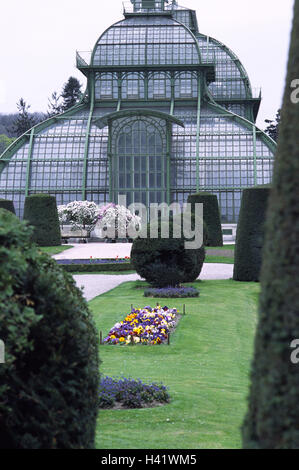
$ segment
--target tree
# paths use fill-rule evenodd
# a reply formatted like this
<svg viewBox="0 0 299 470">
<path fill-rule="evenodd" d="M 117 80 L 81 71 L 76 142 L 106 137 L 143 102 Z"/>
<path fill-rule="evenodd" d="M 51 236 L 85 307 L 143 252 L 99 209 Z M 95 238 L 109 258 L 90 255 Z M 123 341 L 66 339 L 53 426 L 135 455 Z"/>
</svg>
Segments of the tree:
<svg viewBox="0 0 299 470">
<path fill-rule="evenodd" d="M 31 106 L 27 104 L 25 100 L 21 97 L 19 101 L 17 104 L 18 114 L 17 118 L 14 122 L 13 125 L 13 129 L 18 138 L 20 136 L 23 134 L 34 126 L 37 122 L 35 116 L 29 113 L 29 110 Z"/>
<path fill-rule="evenodd" d="M 277 112 L 275 120 L 270 120 L 268 119 L 264 121 L 268 124 L 268 125 L 265 131 L 271 138 L 277 142 L 278 138 L 279 131 L 279 127 L 281 122 L 281 110 L 280 108 Z"/>
<path fill-rule="evenodd" d="M 61 245 L 61 237 L 58 214 L 56 202 L 56 197 L 46 194 L 34 194 L 25 198 L 24 211 L 24 220 L 27 220 L 29 224 L 34 227 L 33 237 L 32 240 L 40 246 L 56 246 Z"/>
<path fill-rule="evenodd" d="M 244 189 L 242 193 L 242 198 L 239 218 L 238 223 L 235 250 L 235 257 L 233 279 L 237 281 L 258 281 L 260 278 L 260 274 L 262 259 L 262 250 L 264 242 L 264 229 L 267 206 L 271 185 L 263 185 Z"/>
<path fill-rule="evenodd" d="M 78 80 L 74 77 L 70 77 L 64 86 L 61 95 L 63 102 L 61 106 L 62 111 L 66 111 L 70 108 L 77 104 L 81 96 L 81 88 L 82 86 Z"/>
<path fill-rule="evenodd" d="M 61 95 L 58 95 L 58 93 L 56 91 L 52 93 L 51 98 L 48 99 L 48 108 L 47 115 L 49 118 L 59 114 L 63 111 L 62 110 Z"/>
<path fill-rule="evenodd" d="M 10 138 L 6 135 L 2 134 L 0 136 L 0 155 L 4 152 L 9 145 L 15 140 L 14 138 Z"/>
<path fill-rule="evenodd" d="M 251 387 L 249 399 L 249 408 L 243 429 L 243 444 L 245 448 L 294 449 L 299 447 L 299 409 L 298 400 L 299 378 L 299 366 L 294 363 L 297 358 L 296 349 L 292 355 L 293 340 L 299 338 L 299 209 L 299 193 L 298 189 L 299 167 L 299 156 L 298 152 L 299 138 L 298 132 L 299 124 L 299 105 L 291 100 L 291 82 L 299 76 L 299 0 L 295 0 L 294 18 L 289 57 L 288 71 L 284 99 L 281 116 L 281 125 L 274 168 L 273 188 L 270 194 L 266 223 L 266 233 L 261 276 L 261 292 L 259 310 L 259 316 L 251 378 Z"/>
<path fill-rule="evenodd" d="M 98 347 L 98 337 L 91 313 L 80 289 L 77 288 L 72 277 L 61 269 L 54 260 L 44 254 L 31 242 L 32 228 L 5 209 L 0 209 L 0 231 L 1 235 L 0 252 L 0 337 L 5 344 L 5 364 L 0 365 L 0 449 L 88 449 L 94 447 L 95 431 L 99 402 Z"/>
<path fill-rule="evenodd" d="M 200 192 L 198 193 L 189 195 L 188 202 L 192 205 L 192 209 L 195 204 L 203 204 L 203 218 L 205 223 L 206 223 L 208 235 L 207 238 L 206 246 L 223 246 L 223 240 L 221 224 L 221 216 L 218 203 L 218 199 L 216 195 L 206 192 Z"/>
</svg>

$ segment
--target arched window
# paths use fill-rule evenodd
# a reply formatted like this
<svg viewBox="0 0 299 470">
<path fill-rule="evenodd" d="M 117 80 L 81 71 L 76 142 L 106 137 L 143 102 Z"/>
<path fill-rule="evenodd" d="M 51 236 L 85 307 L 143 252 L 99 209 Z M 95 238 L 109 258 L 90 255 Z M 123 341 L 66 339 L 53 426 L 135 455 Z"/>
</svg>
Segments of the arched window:
<svg viewBox="0 0 299 470">
<path fill-rule="evenodd" d="M 118 99 L 118 86 L 117 75 L 114 73 L 97 73 L 95 83 L 95 96 L 96 100 L 114 99 Z"/>
<path fill-rule="evenodd" d="M 134 116 L 136 117 L 124 118 L 113 121 L 111 138 L 112 142 L 112 173 L 111 171 L 113 198 L 116 203 L 119 194 L 127 196 L 127 204 L 136 203 L 142 203 L 147 206 L 151 203 L 166 201 L 167 185 L 166 142 L 166 124 L 164 120 L 152 117 Z"/>
<path fill-rule="evenodd" d="M 177 73 L 175 80 L 175 98 L 183 99 L 186 98 L 196 98 L 198 93 L 198 89 L 197 78 L 196 74 L 192 72 L 182 72 L 178 74 Z"/>
<path fill-rule="evenodd" d="M 164 99 L 171 98 L 171 81 L 168 73 L 162 72 L 155 72 L 149 75 L 148 88 L 148 95 L 149 99 Z"/>
<path fill-rule="evenodd" d="M 127 73 L 123 79 L 122 84 L 122 99 L 144 99 L 145 95 L 144 86 L 144 76 L 143 74 L 138 72 L 133 72 L 135 73 Z"/>
</svg>

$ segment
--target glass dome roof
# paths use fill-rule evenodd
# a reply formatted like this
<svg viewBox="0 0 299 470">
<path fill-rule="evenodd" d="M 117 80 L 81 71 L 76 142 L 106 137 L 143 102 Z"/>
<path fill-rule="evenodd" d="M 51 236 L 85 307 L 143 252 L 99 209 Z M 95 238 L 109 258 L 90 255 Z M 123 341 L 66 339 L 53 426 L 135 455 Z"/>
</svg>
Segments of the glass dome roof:
<svg viewBox="0 0 299 470">
<path fill-rule="evenodd" d="M 92 66 L 139 65 L 200 64 L 200 54 L 198 44 L 193 34 L 185 26 L 170 18 L 164 17 L 143 16 L 128 18 L 115 24 L 106 31 L 99 39 L 95 47 L 92 58 Z"/>
</svg>

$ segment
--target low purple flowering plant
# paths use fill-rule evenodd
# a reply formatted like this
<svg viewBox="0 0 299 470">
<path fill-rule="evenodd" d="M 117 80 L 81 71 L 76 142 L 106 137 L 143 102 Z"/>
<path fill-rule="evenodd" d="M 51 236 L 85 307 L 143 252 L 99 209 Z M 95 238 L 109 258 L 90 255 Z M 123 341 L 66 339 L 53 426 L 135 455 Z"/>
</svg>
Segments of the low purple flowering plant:
<svg viewBox="0 0 299 470">
<path fill-rule="evenodd" d="M 171 400 L 167 388 L 162 384 L 153 383 L 149 384 L 143 383 L 140 379 L 136 380 L 128 378 L 123 378 L 119 379 L 106 376 L 101 378 L 99 392 L 99 408 L 112 408 L 117 405 L 126 408 L 140 408 L 153 405 L 159 403 L 167 403 Z"/>
<path fill-rule="evenodd" d="M 149 288 L 145 289 L 144 294 L 145 297 L 164 298 L 184 298 L 197 297 L 199 296 L 199 292 L 196 288 L 192 287 L 183 287 L 185 286 L 174 287 L 168 286 L 170 287 L 158 288 Z"/>
</svg>

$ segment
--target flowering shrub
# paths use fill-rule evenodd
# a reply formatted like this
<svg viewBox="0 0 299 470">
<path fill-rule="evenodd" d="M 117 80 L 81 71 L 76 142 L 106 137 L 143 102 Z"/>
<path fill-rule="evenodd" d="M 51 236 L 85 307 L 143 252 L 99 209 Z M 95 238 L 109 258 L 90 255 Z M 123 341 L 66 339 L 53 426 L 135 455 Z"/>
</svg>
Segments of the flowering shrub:
<svg viewBox="0 0 299 470">
<path fill-rule="evenodd" d="M 125 345 L 132 344 L 151 344 L 153 345 L 160 344 L 166 340 L 171 329 L 176 325 L 178 309 L 170 309 L 166 306 L 164 307 L 158 306 L 152 309 L 152 308 L 148 306 L 143 309 L 132 309 L 131 313 L 127 315 L 124 321 L 115 324 L 104 341 L 104 343 Z"/>
<path fill-rule="evenodd" d="M 154 383 L 146 385 L 140 380 L 136 380 L 125 378 L 119 379 L 119 380 L 108 377 L 103 377 L 100 382 L 99 401 L 99 408 L 111 408 L 120 403 L 124 408 L 140 408 L 144 406 L 149 406 L 156 402 L 165 403 L 169 402 L 170 398 L 167 389 L 164 385 Z"/>
<path fill-rule="evenodd" d="M 93 202 L 85 201 L 74 201 L 66 205 L 58 206 L 58 213 L 60 225 L 66 224 L 70 224 L 72 226 L 72 230 L 86 230 L 89 234 L 94 228 L 98 220 L 99 209 L 97 205 Z"/>
<path fill-rule="evenodd" d="M 144 297 L 171 298 L 177 298 L 198 297 L 200 292 L 196 289 L 192 287 L 173 287 L 169 286 L 171 287 L 161 288 L 149 288 L 144 291 Z"/>
<path fill-rule="evenodd" d="M 103 230 L 104 234 L 106 232 L 107 238 L 124 238 L 128 237 L 128 230 L 130 226 L 136 230 L 141 230 L 141 218 L 131 213 L 126 207 L 111 203 L 107 205 L 102 207 L 101 206 L 98 216 L 98 222 L 96 230 Z"/>
<path fill-rule="evenodd" d="M 62 226 L 68 223 L 66 205 L 60 205 L 58 206 L 57 206 L 59 221 L 60 225 Z"/>
</svg>

